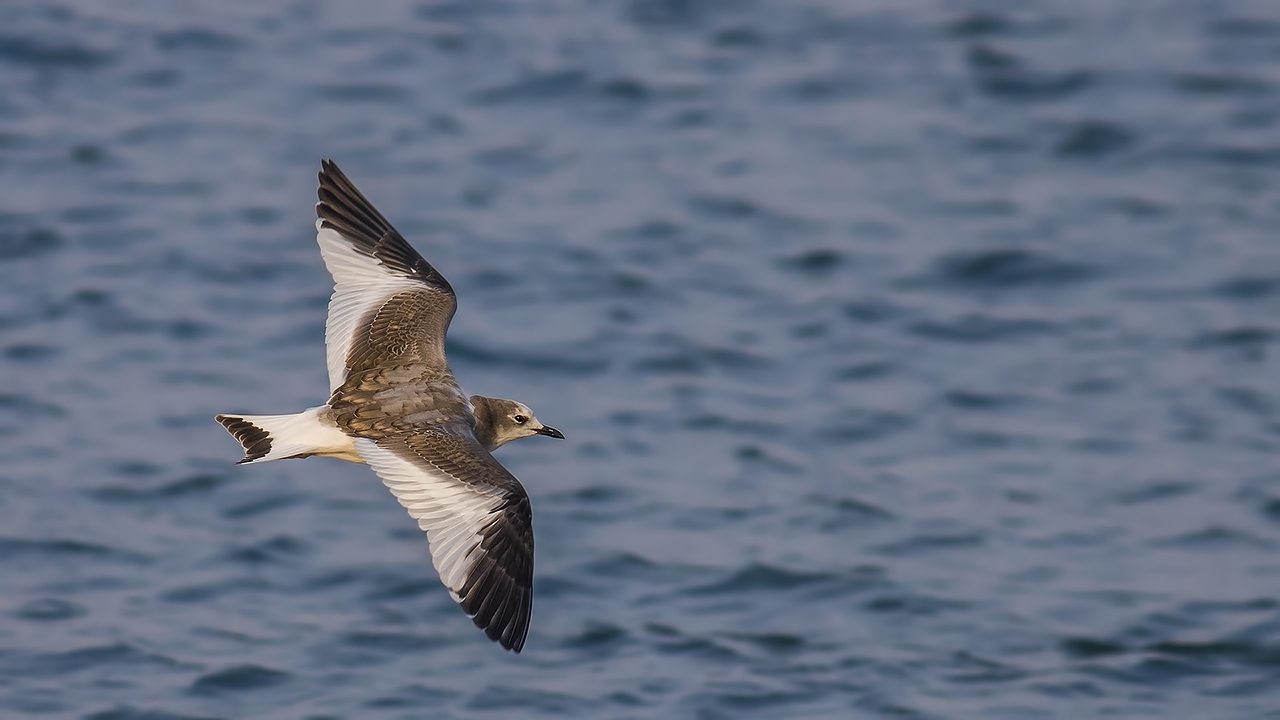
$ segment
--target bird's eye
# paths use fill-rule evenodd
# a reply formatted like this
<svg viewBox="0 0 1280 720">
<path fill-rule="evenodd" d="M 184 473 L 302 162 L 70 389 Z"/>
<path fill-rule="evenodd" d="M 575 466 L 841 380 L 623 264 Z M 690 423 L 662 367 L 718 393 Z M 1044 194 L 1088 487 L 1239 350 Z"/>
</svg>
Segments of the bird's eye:
<svg viewBox="0 0 1280 720">
<path fill-rule="evenodd" d="M 513 419 L 516 424 L 523 424 L 527 421 L 527 417 L 523 415 L 518 414 L 514 416 L 513 415 Z"/>
</svg>

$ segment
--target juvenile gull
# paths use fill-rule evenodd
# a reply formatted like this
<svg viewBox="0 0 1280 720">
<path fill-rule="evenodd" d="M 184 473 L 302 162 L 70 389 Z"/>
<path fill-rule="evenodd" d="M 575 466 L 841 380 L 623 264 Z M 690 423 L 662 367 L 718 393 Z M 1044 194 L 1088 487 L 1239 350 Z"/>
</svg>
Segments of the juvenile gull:
<svg viewBox="0 0 1280 720">
<path fill-rule="evenodd" d="M 316 455 L 369 464 L 427 535 L 434 566 L 453 597 L 489 638 L 518 653 L 525 644 L 531 613 L 534 543 L 529 498 L 520 482 L 489 453 L 509 441 L 538 434 L 563 439 L 560 431 L 540 423 L 527 406 L 515 401 L 462 394 L 445 358 L 444 339 L 457 305 L 453 289 L 441 274 L 420 256 L 331 161 L 325 160 L 319 175 L 317 239 L 324 261 L 335 282 L 326 324 L 326 349 L 331 396 L 327 404 L 288 416 L 220 415 L 216 418 L 246 449 L 242 464 Z"/>
</svg>

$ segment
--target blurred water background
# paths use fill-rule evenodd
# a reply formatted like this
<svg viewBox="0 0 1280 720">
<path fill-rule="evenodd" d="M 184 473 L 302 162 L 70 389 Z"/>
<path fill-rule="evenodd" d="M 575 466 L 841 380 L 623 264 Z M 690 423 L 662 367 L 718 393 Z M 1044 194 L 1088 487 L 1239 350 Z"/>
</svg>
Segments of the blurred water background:
<svg viewBox="0 0 1280 720">
<path fill-rule="evenodd" d="M 1280 718 L 1280 95 L 1280 8 L 1270 2 L 747 0 L 281 2 L 8 1 L 0 36 L 0 716 L 121 720 L 192 718 L 1178 718 L 1218 720 Z M 468 392 L 521 399 L 569 440 L 526 439 L 498 452 L 532 494 L 538 545 L 535 615 L 525 654 L 505 654 L 474 628 L 440 586 L 418 529 L 368 469 L 323 458 L 235 468 L 240 451 L 213 414 L 293 412 L 326 400 L 322 330 L 330 283 L 312 238 L 319 158 L 331 156 L 457 289 L 461 304 L 449 342 L 454 369 Z"/>
</svg>

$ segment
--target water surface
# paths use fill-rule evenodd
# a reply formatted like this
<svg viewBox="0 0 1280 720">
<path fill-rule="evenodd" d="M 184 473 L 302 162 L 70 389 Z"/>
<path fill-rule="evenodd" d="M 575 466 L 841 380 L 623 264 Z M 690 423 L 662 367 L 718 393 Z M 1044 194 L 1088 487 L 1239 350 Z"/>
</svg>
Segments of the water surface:
<svg viewBox="0 0 1280 720">
<path fill-rule="evenodd" d="M 1268 3 L 983 2 L 447 2 L 147 3 L 9 2 L 0 43 L 0 716 L 112 719 L 269 718 L 1280 718 L 1280 378 L 1273 353 L 1280 336 L 1280 14 Z M 461 300 L 448 351 L 468 392 L 521 399 L 569 440 L 525 440 L 499 452 L 533 497 L 538 547 L 535 618 L 524 654 L 505 654 L 472 627 L 437 580 L 418 529 L 367 468 L 321 458 L 236 468 L 239 451 L 213 414 L 291 412 L 324 401 L 323 321 L 330 283 L 312 239 L 319 158 L 332 156 L 455 287 Z"/>
</svg>

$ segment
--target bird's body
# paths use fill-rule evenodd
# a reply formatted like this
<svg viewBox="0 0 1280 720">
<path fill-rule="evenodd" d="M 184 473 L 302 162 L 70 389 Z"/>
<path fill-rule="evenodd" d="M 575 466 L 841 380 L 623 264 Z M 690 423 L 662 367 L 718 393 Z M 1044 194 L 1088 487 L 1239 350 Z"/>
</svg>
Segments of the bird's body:
<svg viewBox="0 0 1280 720">
<path fill-rule="evenodd" d="M 217 418 L 246 448 L 242 464 L 316 455 L 369 464 L 428 535 L 433 562 L 454 598 L 490 638 L 519 653 L 527 636 L 532 596 L 533 539 L 528 496 L 518 481 L 489 453 L 509 441 L 537 434 L 563 438 L 559 431 L 542 424 L 519 402 L 463 394 L 444 354 L 444 339 L 457 302 L 450 284 L 406 242 L 331 161 L 325 161 L 320 174 L 317 237 L 323 259 L 336 282 L 325 329 L 331 396 L 327 404 L 291 416 L 221 415 Z"/>
</svg>

